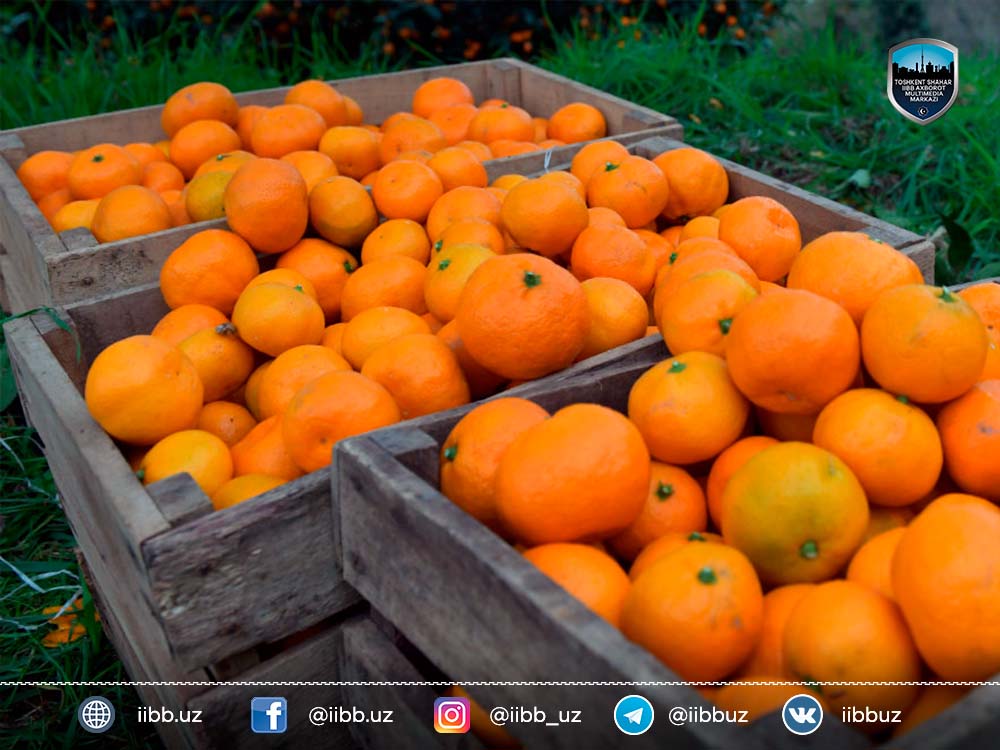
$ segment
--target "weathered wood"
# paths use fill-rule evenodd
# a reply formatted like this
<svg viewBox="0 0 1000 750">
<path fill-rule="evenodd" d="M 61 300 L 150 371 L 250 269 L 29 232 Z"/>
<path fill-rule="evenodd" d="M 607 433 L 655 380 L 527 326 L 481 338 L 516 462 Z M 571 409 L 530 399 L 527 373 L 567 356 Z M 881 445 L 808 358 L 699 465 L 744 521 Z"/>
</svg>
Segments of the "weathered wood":
<svg viewBox="0 0 1000 750">
<path fill-rule="evenodd" d="M 214 511 L 210 501 L 188 472 L 173 475 L 147 486 L 146 491 L 171 527 L 177 527 Z"/>
</svg>

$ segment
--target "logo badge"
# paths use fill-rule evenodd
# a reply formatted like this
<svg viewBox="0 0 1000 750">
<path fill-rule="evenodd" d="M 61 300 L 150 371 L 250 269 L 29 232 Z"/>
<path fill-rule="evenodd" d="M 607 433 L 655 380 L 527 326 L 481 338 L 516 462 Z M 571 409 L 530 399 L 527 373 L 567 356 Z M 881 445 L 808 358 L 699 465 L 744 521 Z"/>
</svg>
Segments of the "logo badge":
<svg viewBox="0 0 1000 750">
<path fill-rule="evenodd" d="M 901 43 L 890 48 L 888 56 L 888 75 L 887 92 L 890 101 L 899 112 L 909 119 L 922 125 L 933 121 L 947 112 L 957 98 L 959 75 L 959 53 L 957 47 L 941 40 L 929 38 L 916 38 Z"/>
<path fill-rule="evenodd" d="M 254 733 L 270 734 L 275 733 L 284 733 L 287 728 L 287 702 L 285 698 L 277 697 L 254 697 L 251 701 L 251 728 Z"/>
<path fill-rule="evenodd" d="M 463 697 L 444 697 L 435 699 L 434 708 L 434 727 L 437 733 L 447 734 L 456 733 L 468 733 L 471 728 L 470 701 Z"/>
<path fill-rule="evenodd" d="M 649 730 L 654 720 L 654 709 L 649 700 L 642 696 L 636 695 L 630 695 L 621 699 L 614 708 L 613 716 L 615 724 L 620 731 L 627 735 L 633 736 L 642 734 Z"/>
<path fill-rule="evenodd" d="M 113 725 L 116 713 L 112 703 L 102 696 L 91 696 L 79 703 L 77 716 L 80 724 L 86 731 L 93 733 L 104 733 Z"/>
<path fill-rule="evenodd" d="M 807 735 L 816 731 L 822 723 L 823 715 L 822 705 L 814 696 L 807 694 L 797 694 L 785 702 L 781 714 L 784 725 L 792 733 L 798 735 Z"/>
</svg>

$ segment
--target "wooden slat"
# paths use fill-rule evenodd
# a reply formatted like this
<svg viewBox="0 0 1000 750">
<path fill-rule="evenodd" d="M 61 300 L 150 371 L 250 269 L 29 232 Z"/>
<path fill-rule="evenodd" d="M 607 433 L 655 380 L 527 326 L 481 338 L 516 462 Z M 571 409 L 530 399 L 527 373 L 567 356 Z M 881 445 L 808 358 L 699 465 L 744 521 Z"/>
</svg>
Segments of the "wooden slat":
<svg viewBox="0 0 1000 750">
<path fill-rule="evenodd" d="M 171 527 L 177 527 L 213 512 L 213 507 L 209 499 L 201 490 L 189 473 L 184 473 L 173 475 L 147 486 L 146 491 Z"/>
</svg>

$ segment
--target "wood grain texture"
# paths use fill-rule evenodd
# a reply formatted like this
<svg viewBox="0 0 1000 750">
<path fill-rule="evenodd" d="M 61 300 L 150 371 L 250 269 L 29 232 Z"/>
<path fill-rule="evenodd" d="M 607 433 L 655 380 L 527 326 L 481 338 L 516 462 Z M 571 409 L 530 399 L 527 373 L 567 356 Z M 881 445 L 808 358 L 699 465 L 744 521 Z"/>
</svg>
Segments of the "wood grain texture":
<svg viewBox="0 0 1000 750">
<path fill-rule="evenodd" d="M 146 491 L 171 527 L 177 527 L 214 511 L 210 501 L 188 472 L 170 476 L 164 479 L 146 486 Z"/>
</svg>

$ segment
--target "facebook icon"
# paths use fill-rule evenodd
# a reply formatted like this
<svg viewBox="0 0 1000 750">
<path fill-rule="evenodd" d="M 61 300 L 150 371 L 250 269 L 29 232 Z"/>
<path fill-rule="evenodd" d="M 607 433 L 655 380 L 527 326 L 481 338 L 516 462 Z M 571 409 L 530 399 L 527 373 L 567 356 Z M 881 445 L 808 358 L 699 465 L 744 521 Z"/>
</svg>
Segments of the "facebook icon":
<svg viewBox="0 0 1000 750">
<path fill-rule="evenodd" d="M 787 700 L 782 709 L 782 720 L 787 729 L 795 735 L 807 735 L 816 731 L 822 722 L 823 716 L 822 704 L 813 696 L 808 694 L 798 694 Z"/>
<path fill-rule="evenodd" d="M 254 697 L 251 701 L 251 728 L 254 733 L 284 733 L 287 728 L 287 704 L 286 699 L 277 697 Z"/>
</svg>

